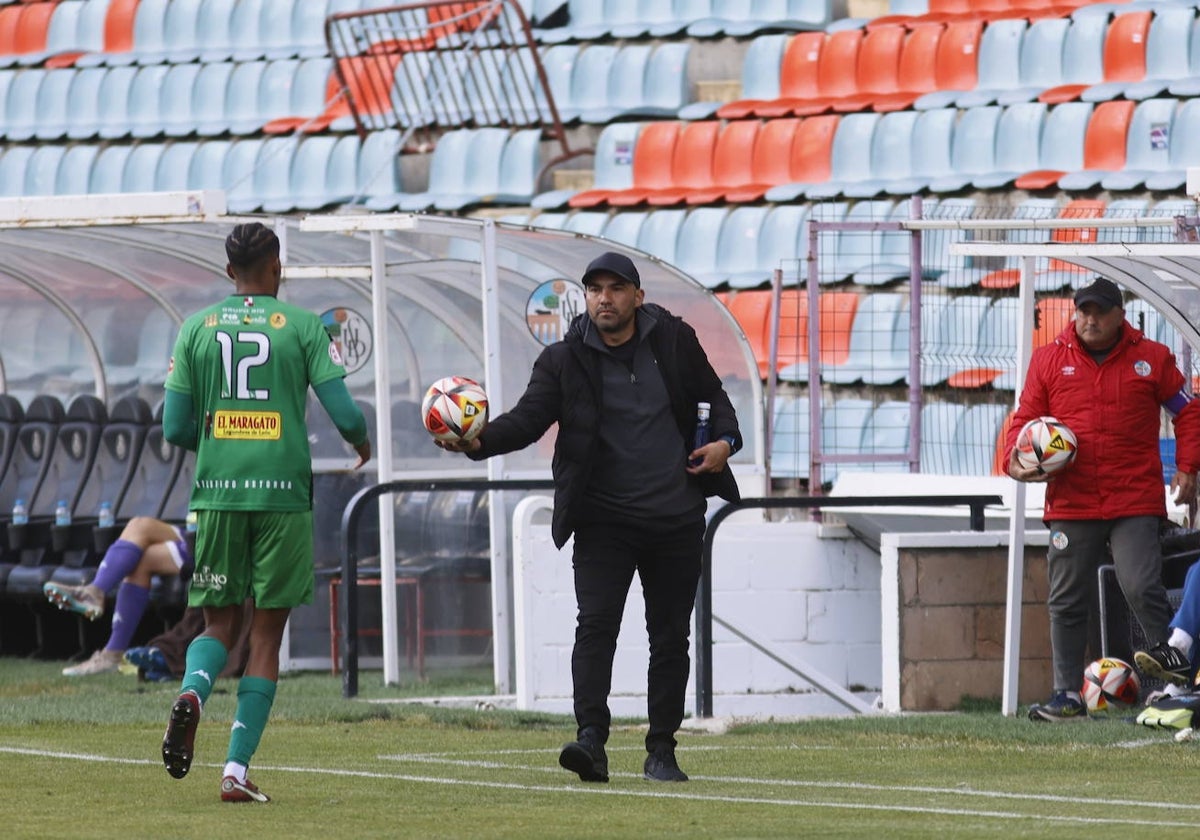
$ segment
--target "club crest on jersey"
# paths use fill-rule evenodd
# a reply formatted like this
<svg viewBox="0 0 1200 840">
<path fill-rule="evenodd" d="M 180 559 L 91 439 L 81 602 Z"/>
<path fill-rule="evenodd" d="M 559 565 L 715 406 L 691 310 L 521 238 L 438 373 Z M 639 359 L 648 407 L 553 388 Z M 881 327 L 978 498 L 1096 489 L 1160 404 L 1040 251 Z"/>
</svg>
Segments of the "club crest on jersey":
<svg viewBox="0 0 1200 840">
<path fill-rule="evenodd" d="M 1071 376 L 1075 375 L 1076 369 L 1074 366 L 1068 365 L 1062 367 L 1061 372 L 1062 376 Z"/>
<path fill-rule="evenodd" d="M 287 321 L 286 317 L 283 313 L 277 312 L 270 316 L 269 322 L 272 327 L 276 329 L 281 329 L 286 325 Z"/>
<path fill-rule="evenodd" d="M 336 342 L 330 341 L 328 346 L 329 350 L 329 357 L 333 363 L 340 366 L 344 366 L 343 358 Z"/>
<path fill-rule="evenodd" d="M 169 376 L 174 370 L 175 364 L 175 360 L 172 355 L 169 360 L 167 372 Z"/>
<path fill-rule="evenodd" d="M 1149 362 L 1144 360 L 1139 360 L 1134 363 L 1133 368 L 1136 374 L 1143 377 L 1149 376 L 1151 374 L 1152 368 Z"/>
<path fill-rule="evenodd" d="M 254 298 L 250 296 L 246 296 L 243 301 L 244 307 L 254 307 Z"/>
</svg>

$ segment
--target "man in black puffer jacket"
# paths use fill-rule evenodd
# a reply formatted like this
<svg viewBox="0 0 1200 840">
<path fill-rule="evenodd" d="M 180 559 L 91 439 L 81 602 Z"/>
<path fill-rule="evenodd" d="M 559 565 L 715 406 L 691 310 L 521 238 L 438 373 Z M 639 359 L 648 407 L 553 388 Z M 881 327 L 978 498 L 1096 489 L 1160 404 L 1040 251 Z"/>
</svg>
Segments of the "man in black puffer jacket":
<svg viewBox="0 0 1200 840">
<path fill-rule="evenodd" d="M 564 339 L 547 347 L 535 362 L 529 384 L 514 409 L 492 419 L 480 436 L 472 441 L 437 444 L 477 460 L 517 450 L 536 442 L 556 421 L 559 425 L 552 464 L 555 492 L 552 533 L 558 548 L 575 534 L 573 562 L 578 618 L 572 661 L 577 740 L 563 746 L 559 763 L 585 781 L 608 782 L 606 752 L 611 717 L 607 701 L 620 622 L 634 571 L 638 572 L 645 597 L 650 650 L 645 778 L 662 781 L 687 781 L 675 758 L 675 734 L 684 716 L 691 614 L 700 573 L 707 496 L 716 495 L 733 502 L 739 498 L 736 482 L 725 462 L 742 444 L 735 411 L 691 326 L 662 307 L 646 303 L 636 267 L 628 257 L 610 251 L 592 260 L 583 276 L 587 313 L 574 318 Z M 697 403 L 711 405 L 711 442 L 693 449 Z"/>
</svg>

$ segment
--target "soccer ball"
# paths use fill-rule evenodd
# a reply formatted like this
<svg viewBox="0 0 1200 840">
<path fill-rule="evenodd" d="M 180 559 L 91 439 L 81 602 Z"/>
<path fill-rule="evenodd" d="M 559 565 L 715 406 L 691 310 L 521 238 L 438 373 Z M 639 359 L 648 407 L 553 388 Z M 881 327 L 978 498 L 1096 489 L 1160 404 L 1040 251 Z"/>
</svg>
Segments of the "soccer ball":
<svg viewBox="0 0 1200 840">
<path fill-rule="evenodd" d="M 437 440 L 449 442 L 454 441 L 469 441 L 478 436 L 486 425 L 488 409 L 488 398 L 482 387 L 476 382 L 466 377 L 452 376 L 437 380 L 428 388 L 422 401 L 421 410 L 424 427 Z"/>
<path fill-rule="evenodd" d="M 1019 433 L 1016 442 L 1017 461 L 1025 469 L 1039 468 L 1044 474 L 1051 475 L 1061 471 L 1069 466 L 1074 460 L 1078 446 L 1076 437 L 1069 428 L 1053 417 L 1039 417 L 1026 423 Z"/>
<path fill-rule="evenodd" d="M 1134 668 L 1121 659 L 1111 658 L 1102 658 L 1091 663 L 1085 670 L 1081 694 L 1090 715 L 1102 716 L 1111 711 L 1120 711 L 1136 706 L 1140 692 L 1140 682 Z"/>
</svg>

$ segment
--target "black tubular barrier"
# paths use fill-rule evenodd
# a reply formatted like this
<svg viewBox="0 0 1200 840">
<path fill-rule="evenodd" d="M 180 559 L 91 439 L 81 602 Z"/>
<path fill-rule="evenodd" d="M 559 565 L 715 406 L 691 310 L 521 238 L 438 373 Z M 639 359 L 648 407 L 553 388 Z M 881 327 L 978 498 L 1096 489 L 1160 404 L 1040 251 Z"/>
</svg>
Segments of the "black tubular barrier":
<svg viewBox="0 0 1200 840">
<path fill-rule="evenodd" d="M 711 718 L 713 693 L 712 649 L 712 552 L 716 532 L 721 523 L 733 513 L 749 509 L 915 506 L 941 507 L 965 505 L 969 507 L 969 528 L 974 531 L 984 531 L 984 506 L 1002 504 L 1002 497 L 998 495 L 928 495 L 924 496 L 818 496 L 747 498 L 726 505 L 714 512 L 709 521 L 704 535 L 701 576 L 696 598 L 696 713 L 698 718 Z"/>
<path fill-rule="evenodd" d="M 366 487 L 354 495 L 347 505 L 342 518 L 342 550 L 340 600 L 341 623 L 342 697 L 355 698 L 358 693 L 358 629 L 357 606 L 357 574 L 359 554 L 358 529 L 364 505 L 388 493 L 411 490 L 553 490 L 553 481 L 547 480 L 426 479 L 403 479 Z"/>
</svg>

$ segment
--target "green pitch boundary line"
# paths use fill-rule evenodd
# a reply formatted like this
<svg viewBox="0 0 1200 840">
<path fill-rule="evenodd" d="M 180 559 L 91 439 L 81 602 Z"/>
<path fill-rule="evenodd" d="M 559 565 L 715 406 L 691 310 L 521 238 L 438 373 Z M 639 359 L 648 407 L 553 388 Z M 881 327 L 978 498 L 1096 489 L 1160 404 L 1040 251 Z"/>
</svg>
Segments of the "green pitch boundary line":
<svg viewBox="0 0 1200 840">
<path fill-rule="evenodd" d="M 327 768 L 313 768 L 273 765 L 254 765 L 259 771 L 356 778 L 537 793 L 604 796 L 650 799 L 666 799 L 733 804 L 931 815 L 1008 820 L 1033 820 L 1082 825 L 1123 825 L 1143 827 L 1174 827 L 1195 828 L 1195 822 L 1167 821 L 1110 817 L 1081 817 L 954 808 L 769 798 L 661 790 L 628 790 L 607 786 L 567 783 L 559 785 L 536 785 L 508 782 L 458 779 L 397 773 Z M 134 759 L 90 754 L 0 746 L 0 754 L 7 754 L 93 763 L 156 766 L 159 762 L 147 759 Z M 829 789 L 862 789 L 863 784 L 815 783 L 811 786 Z M 960 789 L 932 789 L 944 794 L 963 793 Z M 220 769 L 224 764 L 197 764 L 192 765 Z M 883 790 L 904 792 L 903 788 L 879 787 Z M 1087 800 L 1074 797 L 1073 803 L 1086 804 Z M 1110 807 L 1116 803 L 1106 799 L 1103 803 Z M 759 784 L 772 784 L 763 780 L 754 780 Z M 1151 807 L 1147 803 L 1127 803 Z M 1020 798 L 1036 799 L 1035 794 Z"/>
</svg>

